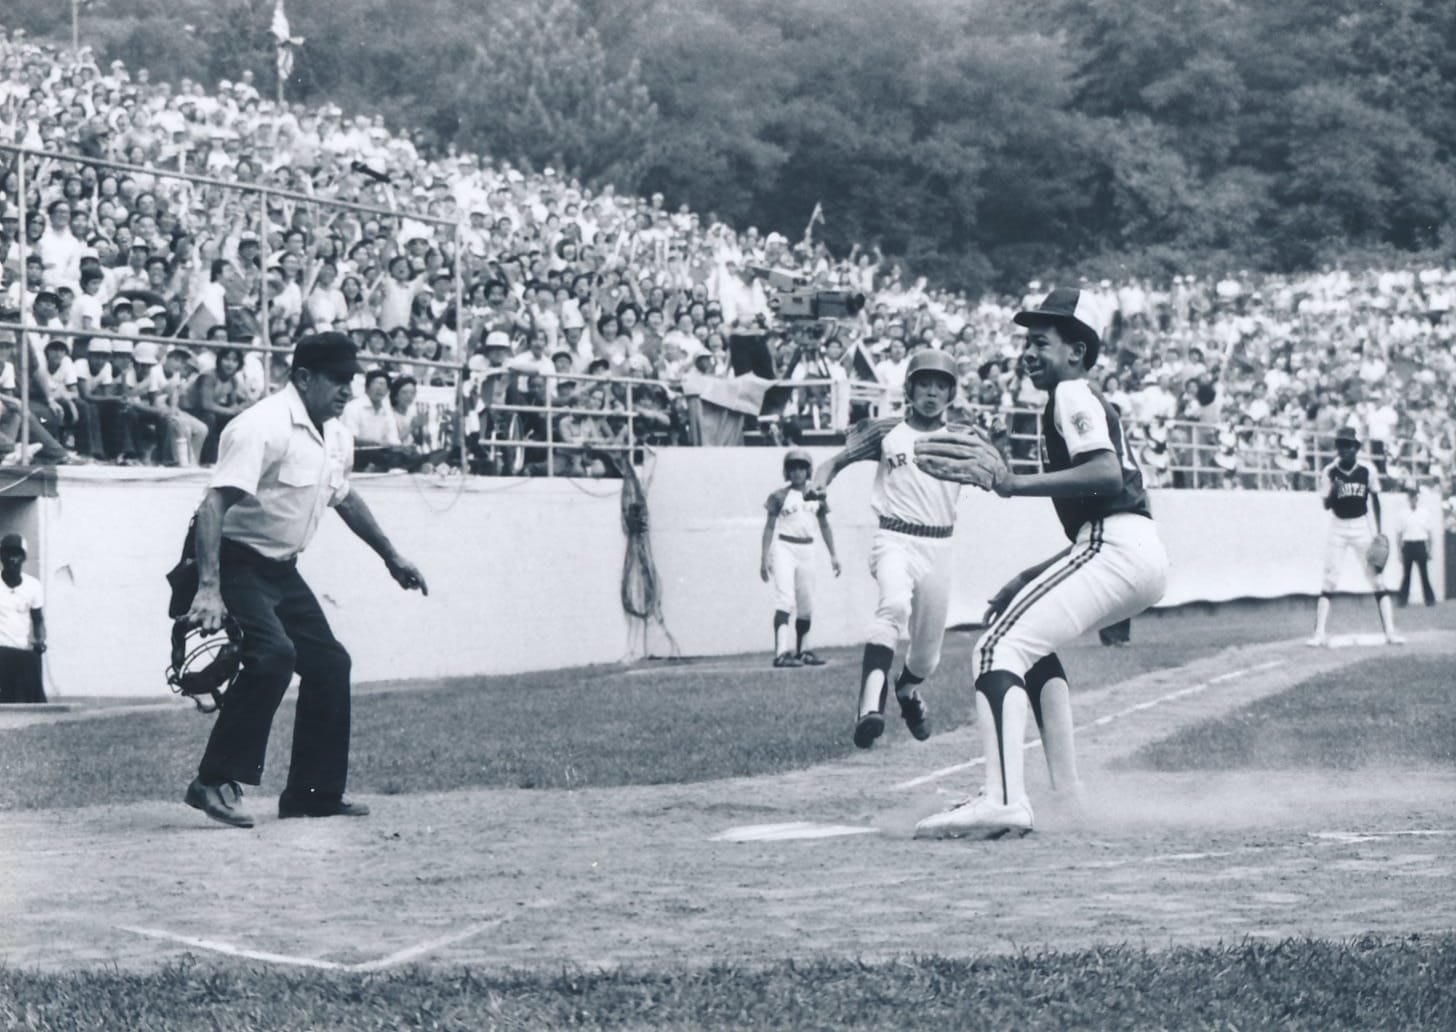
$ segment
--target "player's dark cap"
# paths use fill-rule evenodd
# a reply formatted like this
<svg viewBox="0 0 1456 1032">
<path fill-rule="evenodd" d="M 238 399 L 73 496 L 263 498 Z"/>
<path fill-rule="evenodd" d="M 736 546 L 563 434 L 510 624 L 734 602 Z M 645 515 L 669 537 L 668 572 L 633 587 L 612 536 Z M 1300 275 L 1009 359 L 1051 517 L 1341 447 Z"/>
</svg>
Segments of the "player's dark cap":
<svg viewBox="0 0 1456 1032">
<path fill-rule="evenodd" d="M 18 554 L 22 556 L 28 554 L 25 539 L 21 534 L 12 532 L 0 537 L 0 554 Z"/>
<path fill-rule="evenodd" d="M 1337 446 L 1342 443 L 1346 443 L 1356 445 L 1360 444 L 1360 439 L 1355 429 L 1350 426 L 1345 426 L 1338 429 L 1335 435 L 1334 440 Z"/>
<path fill-rule="evenodd" d="M 292 368 L 333 374 L 356 375 L 364 371 L 357 359 L 357 348 L 345 333 L 334 331 L 308 335 L 298 342 L 292 358 Z"/>
<path fill-rule="evenodd" d="M 1101 346 L 1100 334 L 1094 326 L 1099 322 L 1098 309 L 1093 295 L 1076 288 L 1056 288 L 1050 292 L 1036 309 L 1020 311 L 1012 319 L 1018 325 L 1029 327 L 1051 323 L 1057 326 L 1065 335 L 1083 342 L 1086 349 L 1085 366 L 1089 368 L 1096 362 Z"/>
</svg>

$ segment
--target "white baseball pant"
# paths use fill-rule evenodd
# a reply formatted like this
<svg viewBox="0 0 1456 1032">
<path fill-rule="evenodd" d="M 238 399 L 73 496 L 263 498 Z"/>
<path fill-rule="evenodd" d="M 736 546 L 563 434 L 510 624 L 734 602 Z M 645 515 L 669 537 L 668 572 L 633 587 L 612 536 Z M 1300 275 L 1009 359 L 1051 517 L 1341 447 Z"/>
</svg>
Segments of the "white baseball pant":
<svg viewBox="0 0 1456 1032">
<path fill-rule="evenodd" d="M 951 539 L 917 537 L 882 528 L 875 534 L 870 553 L 870 570 L 879 587 L 879 598 L 867 642 L 895 649 L 900 638 L 910 638 L 904 667 L 920 679 L 929 678 L 936 670 L 940 661 L 947 617 L 952 575 Z"/>
<path fill-rule="evenodd" d="M 809 620 L 812 616 L 812 599 L 815 583 L 813 542 L 803 543 L 787 541 L 777 536 L 770 547 L 770 572 L 775 600 L 775 609 L 785 612 L 795 612 L 798 620 Z"/>
</svg>

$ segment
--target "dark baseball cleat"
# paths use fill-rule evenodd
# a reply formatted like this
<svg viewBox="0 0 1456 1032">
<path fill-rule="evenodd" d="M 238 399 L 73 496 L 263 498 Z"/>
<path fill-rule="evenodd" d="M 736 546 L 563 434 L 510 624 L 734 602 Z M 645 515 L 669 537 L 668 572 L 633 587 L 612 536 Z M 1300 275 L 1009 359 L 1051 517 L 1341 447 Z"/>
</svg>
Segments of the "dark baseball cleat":
<svg viewBox="0 0 1456 1032">
<path fill-rule="evenodd" d="M 902 717 L 915 740 L 924 741 L 931 735 L 931 728 L 928 719 L 928 708 L 917 691 L 909 696 L 896 695 Z"/>
<path fill-rule="evenodd" d="M 883 732 L 885 725 L 883 713 L 877 711 L 863 714 L 859 717 L 854 730 L 854 744 L 861 749 L 868 749 Z"/>
<path fill-rule="evenodd" d="M 194 778 L 187 788 L 183 801 L 188 805 L 201 811 L 214 820 L 233 827 L 250 828 L 254 826 L 254 819 L 242 806 L 242 788 L 235 782 L 223 782 L 216 784 L 204 784 L 200 779 Z"/>
<path fill-rule="evenodd" d="M 827 661 L 821 660 L 812 650 L 803 650 L 796 655 L 801 664 L 807 666 L 816 666 L 825 665 Z"/>
<path fill-rule="evenodd" d="M 802 661 L 792 653 L 784 652 L 776 656 L 773 662 L 774 668 L 797 668 L 803 665 Z"/>
<path fill-rule="evenodd" d="M 329 797 L 300 798 L 285 791 L 279 798 L 278 815 L 280 819 L 300 818 L 351 817 L 365 817 L 369 815 L 370 809 L 367 804 Z"/>
</svg>

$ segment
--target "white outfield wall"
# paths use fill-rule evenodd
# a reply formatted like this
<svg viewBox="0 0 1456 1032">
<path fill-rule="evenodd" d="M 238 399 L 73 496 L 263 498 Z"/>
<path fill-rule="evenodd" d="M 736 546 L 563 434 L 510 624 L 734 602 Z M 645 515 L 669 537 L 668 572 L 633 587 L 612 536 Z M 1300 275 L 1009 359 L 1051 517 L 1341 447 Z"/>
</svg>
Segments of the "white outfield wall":
<svg viewBox="0 0 1456 1032">
<path fill-rule="evenodd" d="M 634 631 L 621 611 L 620 590 L 625 542 L 616 482 L 469 478 L 444 481 L 402 476 L 356 478 L 355 484 L 397 546 L 422 569 L 432 590 L 427 598 L 397 589 L 374 554 L 330 515 L 300 565 L 339 637 L 352 652 L 357 682 L 521 671 L 618 662 L 633 657 Z M 49 633 L 48 686 L 53 696 L 166 696 L 167 633 L 165 572 L 175 563 L 187 522 L 206 485 L 205 473 L 84 468 L 61 471 L 57 498 L 39 499 L 39 541 L 29 568 L 44 579 Z M 659 452 L 646 468 L 652 547 L 661 581 L 666 626 L 686 656 L 770 650 L 772 592 L 757 576 L 765 497 L 780 483 L 781 451 L 767 449 L 682 449 Z M 1208 491 L 1155 491 L 1152 504 L 1174 564 L 1165 604 L 1313 594 L 1318 591 L 1327 516 L 1314 493 Z M 951 623 L 978 622 L 987 598 L 1011 575 L 1066 543 L 1045 499 L 1003 500 L 969 489 L 963 493 L 954 547 L 955 579 Z M 874 467 L 861 463 L 843 473 L 830 490 L 831 520 L 844 570 L 836 582 L 822 546 L 813 634 L 820 646 L 853 644 L 862 638 L 876 599 L 866 560 L 875 522 L 866 502 Z M 1355 591 L 1363 580 L 1352 563 L 1339 587 Z M 662 654 L 663 638 L 649 636 L 651 651 Z M 1438 550 L 1431 572 L 1444 569 Z"/>
</svg>

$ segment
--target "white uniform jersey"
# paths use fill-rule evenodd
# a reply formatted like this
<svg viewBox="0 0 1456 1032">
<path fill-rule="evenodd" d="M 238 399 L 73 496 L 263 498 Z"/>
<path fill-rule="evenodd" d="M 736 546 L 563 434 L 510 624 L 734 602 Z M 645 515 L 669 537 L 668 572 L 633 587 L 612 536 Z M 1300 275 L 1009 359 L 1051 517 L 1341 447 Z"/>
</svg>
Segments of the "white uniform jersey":
<svg viewBox="0 0 1456 1032">
<path fill-rule="evenodd" d="M 877 458 L 878 467 L 871 493 L 870 506 L 878 516 L 923 526 L 950 527 L 955 523 L 960 485 L 935 478 L 923 472 L 914 462 L 914 444 L 920 438 L 941 429 L 918 431 L 901 419 L 865 420 L 850 431 L 846 447 L 853 460 Z"/>
<path fill-rule="evenodd" d="M 765 508 L 776 516 L 775 530 L 777 534 L 793 538 L 813 540 L 820 513 L 828 514 L 827 504 L 820 500 L 806 501 L 802 491 L 786 486 L 770 495 Z"/>
</svg>

